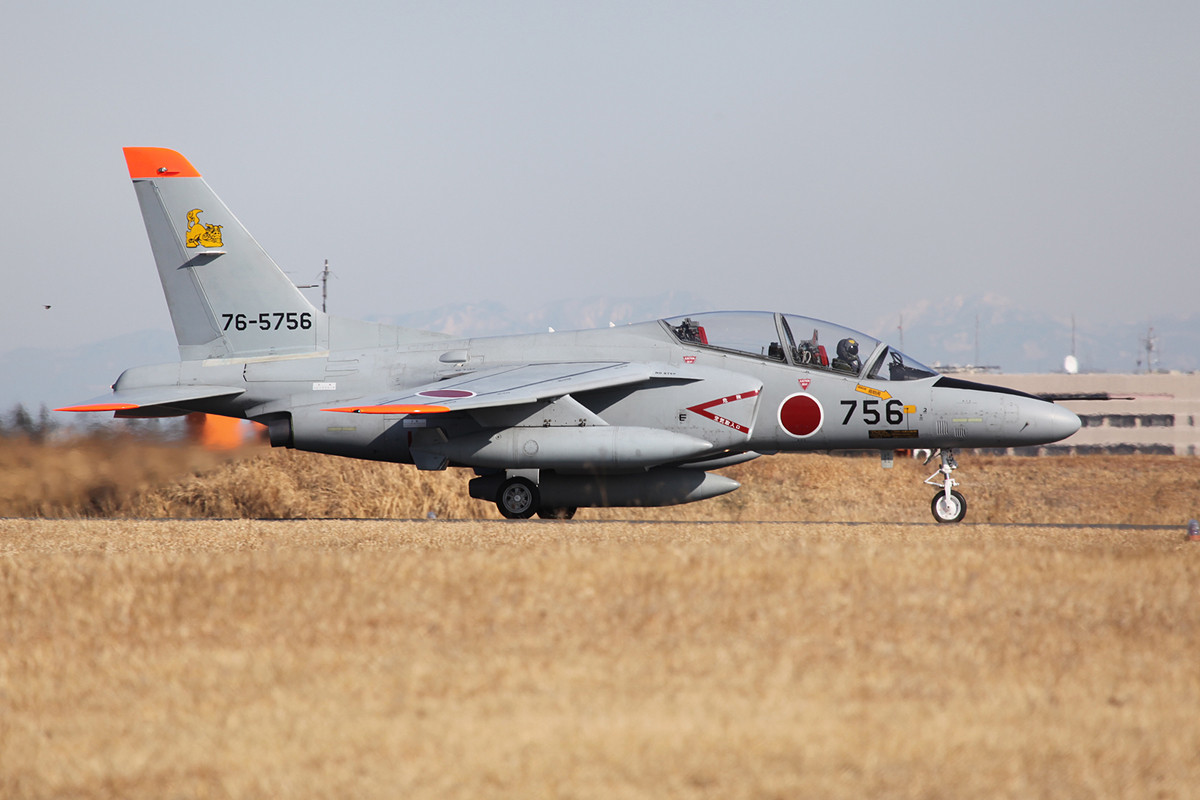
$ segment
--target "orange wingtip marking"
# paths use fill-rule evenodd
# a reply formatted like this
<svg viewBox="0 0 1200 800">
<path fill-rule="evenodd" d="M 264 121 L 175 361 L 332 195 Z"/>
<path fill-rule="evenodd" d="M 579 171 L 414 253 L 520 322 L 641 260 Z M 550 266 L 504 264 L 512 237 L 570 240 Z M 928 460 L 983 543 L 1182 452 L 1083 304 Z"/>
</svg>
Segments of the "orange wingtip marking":
<svg viewBox="0 0 1200 800">
<path fill-rule="evenodd" d="M 450 411 L 449 407 L 433 405 L 377 405 L 375 406 L 358 406 L 324 409 L 325 411 L 351 413 L 376 414 L 420 414 L 443 413 Z"/>
<path fill-rule="evenodd" d="M 200 173 L 178 152 L 164 148 L 136 147 L 125 147 L 124 152 L 131 179 L 171 177 L 200 177 Z"/>
<path fill-rule="evenodd" d="M 85 405 L 59 408 L 54 410 L 64 412 L 98 412 L 111 411 L 130 410 L 138 408 L 137 404 L 121 403 L 106 403 L 108 404 Z"/>
</svg>

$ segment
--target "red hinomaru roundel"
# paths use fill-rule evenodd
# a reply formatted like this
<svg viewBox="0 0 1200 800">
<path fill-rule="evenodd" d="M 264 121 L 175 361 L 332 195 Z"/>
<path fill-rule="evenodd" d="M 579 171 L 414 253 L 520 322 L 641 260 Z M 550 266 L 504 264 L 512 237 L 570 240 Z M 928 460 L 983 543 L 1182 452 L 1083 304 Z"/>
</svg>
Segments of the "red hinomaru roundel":
<svg viewBox="0 0 1200 800">
<path fill-rule="evenodd" d="M 468 398 L 476 396 L 475 392 L 466 390 L 450 389 L 436 389 L 432 390 L 421 391 L 417 393 L 418 396 L 430 398 L 451 399 Z"/>
<path fill-rule="evenodd" d="M 820 429 L 823 419 L 823 409 L 819 401 L 812 394 L 800 393 L 788 396 L 781 404 L 778 413 L 779 423 L 782 429 L 790 435 L 799 438 L 805 438 L 815 433 Z"/>
</svg>

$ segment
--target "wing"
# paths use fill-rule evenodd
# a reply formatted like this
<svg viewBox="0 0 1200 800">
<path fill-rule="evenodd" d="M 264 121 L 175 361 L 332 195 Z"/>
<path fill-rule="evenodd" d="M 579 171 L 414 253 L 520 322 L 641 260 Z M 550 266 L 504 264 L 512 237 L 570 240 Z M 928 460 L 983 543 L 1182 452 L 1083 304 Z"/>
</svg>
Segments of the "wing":
<svg viewBox="0 0 1200 800">
<path fill-rule="evenodd" d="M 95 412 L 110 411 L 123 412 L 151 407 L 168 406 L 200 400 L 235 396 L 245 392 L 245 388 L 205 385 L 174 385 L 123 390 L 118 390 L 87 401 L 83 404 L 56 409 L 58 411 L 81 412 Z"/>
<path fill-rule="evenodd" d="M 338 412 L 378 414 L 428 414 L 471 410 L 532 403 L 565 395 L 641 383 L 657 378 L 691 380 L 667 365 L 626 362 L 571 362 L 519 365 L 483 370 L 405 390 L 403 394 L 379 397 L 358 405 L 325 409 Z"/>
</svg>

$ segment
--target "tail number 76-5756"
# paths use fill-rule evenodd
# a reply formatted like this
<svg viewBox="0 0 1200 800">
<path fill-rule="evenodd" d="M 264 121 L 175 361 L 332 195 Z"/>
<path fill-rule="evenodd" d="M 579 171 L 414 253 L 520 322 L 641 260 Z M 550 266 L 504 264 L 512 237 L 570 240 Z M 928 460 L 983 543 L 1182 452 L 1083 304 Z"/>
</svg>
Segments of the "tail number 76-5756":
<svg viewBox="0 0 1200 800">
<path fill-rule="evenodd" d="M 221 315 L 225 322 L 223 329 L 227 331 L 232 328 L 238 331 L 244 331 L 250 328 L 257 328 L 263 331 L 278 330 L 282 327 L 291 330 L 301 329 L 307 330 L 312 328 L 312 316 L 310 312 L 261 312 L 257 314 L 237 314 L 225 313 Z"/>
</svg>

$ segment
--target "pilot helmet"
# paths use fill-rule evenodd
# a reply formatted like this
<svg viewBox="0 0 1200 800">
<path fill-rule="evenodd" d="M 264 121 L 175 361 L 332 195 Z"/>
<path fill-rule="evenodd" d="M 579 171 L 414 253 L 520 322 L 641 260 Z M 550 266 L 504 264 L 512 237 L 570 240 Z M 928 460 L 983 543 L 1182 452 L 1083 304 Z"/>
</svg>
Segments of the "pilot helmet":
<svg viewBox="0 0 1200 800">
<path fill-rule="evenodd" d="M 839 358 L 847 361 L 851 361 L 857 358 L 859 350 L 858 342 L 852 338 L 847 338 L 842 340 L 838 343 L 837 350 L 837 354 Z"/>
</svg>

